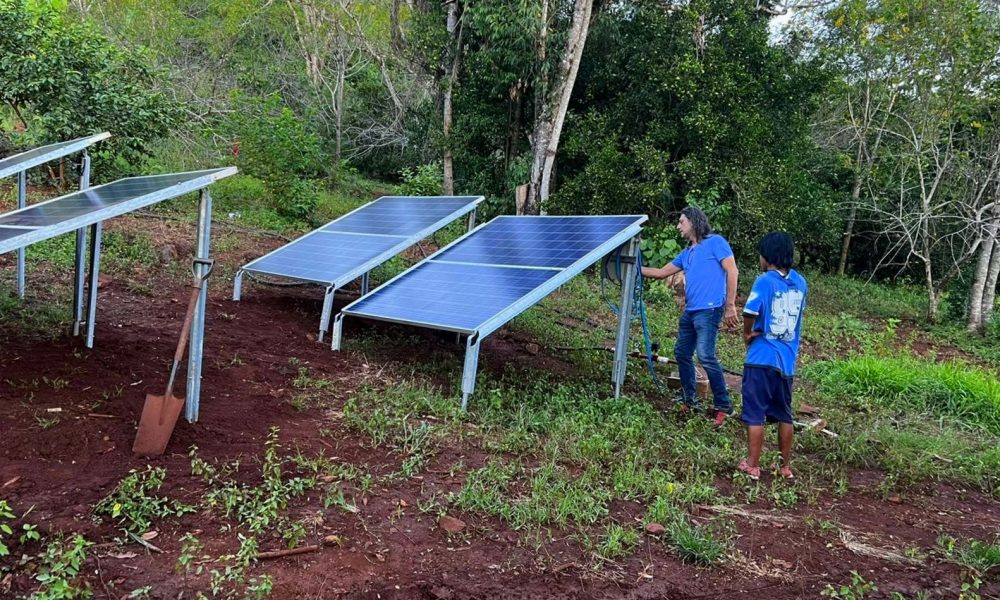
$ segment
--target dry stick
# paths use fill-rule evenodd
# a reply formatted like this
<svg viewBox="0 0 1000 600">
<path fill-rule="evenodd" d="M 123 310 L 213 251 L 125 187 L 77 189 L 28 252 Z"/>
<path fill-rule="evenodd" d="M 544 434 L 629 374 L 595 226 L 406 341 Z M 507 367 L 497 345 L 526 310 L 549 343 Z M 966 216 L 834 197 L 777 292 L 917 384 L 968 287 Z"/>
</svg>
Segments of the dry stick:
<svg viewBox="0 0 1000 600">
<path fill-rule="evenodd" d="M 258 560 L 279 558 L 313 552 L 320 550 L 323 546 L 319 545 L 310 545 L 296 548 L 261 552 L 256 556 Z"/>
</svg>

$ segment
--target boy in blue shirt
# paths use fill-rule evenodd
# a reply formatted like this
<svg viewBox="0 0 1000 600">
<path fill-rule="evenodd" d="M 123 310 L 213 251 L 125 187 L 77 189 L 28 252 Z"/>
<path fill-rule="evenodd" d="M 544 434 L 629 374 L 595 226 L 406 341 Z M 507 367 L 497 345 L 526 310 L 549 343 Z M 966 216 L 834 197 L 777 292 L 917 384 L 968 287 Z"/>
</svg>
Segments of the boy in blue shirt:
<svg viewBox="0 0 1000 600">
<path fill-rule="evenodd" d="M 743 309 L 744 335 L 747 351 L 742 384 L 742 419 L 748 430 L 748 458 L 739 463 L 738 469 L 756 481 L 760 476 L 759 462 L 764 439 L 765 423 L 778 423 L 779 443 L 782 459 L 779 474 L 786 479 L 793 478 L 790 463 L 793 436 L 792 387 L 799 347 L 803 312 L 806 304 L 807 286 L 805 280 L 791 268 L 794 250 L 793 239 L 784 232 L 771 232 L 763 237 L 758 246 L 760 265 L 764 273 L 756 279 Z"/>
</svg>

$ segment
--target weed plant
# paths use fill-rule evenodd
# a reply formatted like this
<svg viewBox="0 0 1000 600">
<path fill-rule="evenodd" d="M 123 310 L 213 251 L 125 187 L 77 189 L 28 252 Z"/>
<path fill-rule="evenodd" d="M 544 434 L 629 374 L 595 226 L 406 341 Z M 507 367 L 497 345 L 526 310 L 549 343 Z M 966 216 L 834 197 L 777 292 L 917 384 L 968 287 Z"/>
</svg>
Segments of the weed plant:
<svg viewBox="0 0 1000 600">
<path fill-rule="evenodd" d="M 126 533 L 136 537 L 149 530 L 155 520 L 194 512 L 197 508 L 166 498 L 153 495 L 162 485 L 166 477 L 166 471 L 161 467 L 148 467 L 143 471 L 131 470 L 128 475 L 120 482 L 113 492 L 100 501 L 94 508 L 95 514 L 109 516 L 118 523 Z"/>
</svg>

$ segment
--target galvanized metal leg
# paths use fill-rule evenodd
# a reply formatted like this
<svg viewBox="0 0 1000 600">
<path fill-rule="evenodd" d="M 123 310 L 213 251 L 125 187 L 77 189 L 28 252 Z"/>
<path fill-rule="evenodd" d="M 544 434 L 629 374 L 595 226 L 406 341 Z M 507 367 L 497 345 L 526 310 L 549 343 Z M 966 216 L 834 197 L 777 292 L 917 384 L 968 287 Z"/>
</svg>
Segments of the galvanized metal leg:
<svg viewBox="0 0 1000 600">
<path fill-rule="evenodd" d="M 25 267 L 26 249 L 22 247 L 17 250 L 17 290 L 19 298 L 24 299 L 26 294 Z M 19 209 L 27 207 L 26 206 L 27 175 L 25 171 L 18 172 L 18 182 L 17 203 Z"/>
<path fill-rule="evenodd" d="M 209 281 L 205 280 L 202 285 L 192 324 L 187 373 L 187 391 L 185 407 L 185 418 L 192 423 L 198 420 L 200 405 L 200 395 L 205 316 Z M 209 259 L 210 252 L 212 201 L 208 189 L 201 189 L 197 238 L 196 258 Z M 195 276 L 203 278 L 208 266 L 199 264 L 195 268 Z"/>
<path fill-rule="evenodd" d="M 630 323 L 633 310 L 633 300 L 636 272 L 634 260 L 623 261 L 624 272 L 622 276 L 622 294 L 620 304 L 620 311 L 612 374 L 615 398 L 619 398 L 624 381 L 627 364 L 627 357 Z M 639 244 L 639 240 L 637 236 L 628 242 L 627 257 L 635 258 Z"/>
<path fill-rule="evenodd" d="M 468 221 L 468 228 L 467 226 L 468 231 L 472 231 L 475 227 L 477 213 L 477 209 L 473 209 L 469 214 Z"/>
<path fill-rule="evenodd" d="M 361 278 L 361 290 L 360 295 L 362 296 L 367 295 L 369 290 L 370 280 L 370 272 L 365 272 Z"/>
<path fill-rule="evenodd" d="M 80 335 L 84 309 L 84 293 L 87 243 L 86 236 L 86 227 L 76 230 L 75 251 L 74 292 L 73 303 L 73 320 L 72 333 L 74 337 Z M 88 154 L 84 152 L 80 180 L 80 190 L 89 189 L 90 169 L 91 160 Z"/>
<path fill-rule="evenodd" d="M 233 300 L 236 301 L 241 301 L 242 283 L 244 272 L 241 268 L 236 273 L 234 281 Z"/>
<path fill-rule="evenodd" d="M 79 336 L 81 332 L 81 326 L 84 321 L 84 289 L 86 277 L 86 252 L 87 248 L 86 227 L 76 231 L 75 260 L 72 336 Z"/>
<path fill-rule="evenodd" d="M 93 348 L 96 322 L 96 311 L 98 296 L 102 231 L 102 223 L 98 222 L 90 227 L 89 267 L 88 300 L 86 323 L 87 327 L 85 344 L 87 348 Z"/>
<path fill-rule="evenodd" d="M 333 331 L 331 347 L 331 351 L 341 351 L 342 332 L 344 313 L 338 313 L 334 319 Z"/>
<path fill-rule="evenodd" d="M 461 407 L 463 411 L 467 410 L 468 401 L 475 387 L 478 365 L 480 342 L 478 334 L 474 334 L 469 336 L 466 343 L 466 353 L 464 363 L 462 382 L 462 402 Z"/>
<path fill-rule="evenodd" d="M 333 305 L 336 288 L 334 286 L 330 286 L 325 289 L 325 294 L 318 337 L 318 342 L 323 342 L 325 335 L 329 328 Z"/>
</svg>

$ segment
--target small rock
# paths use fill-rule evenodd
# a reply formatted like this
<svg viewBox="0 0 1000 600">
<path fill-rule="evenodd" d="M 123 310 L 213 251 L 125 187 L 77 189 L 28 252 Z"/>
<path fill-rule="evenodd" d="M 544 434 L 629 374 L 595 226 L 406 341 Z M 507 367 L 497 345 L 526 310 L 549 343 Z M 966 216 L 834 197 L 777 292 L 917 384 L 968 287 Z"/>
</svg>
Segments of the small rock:
<svg viewBox="0 0 1000 600">
<path fill-rule="evenodd" d="M 533 343 L 529 343 L 525 345 L 525 350 L 528 354 L 532 355 L 536 355 L 540 352 L 540 348 L 538 344 Z"/>
<path fill-rule="evenodd" d="M 466 526 L 465 522 L 459 519 L 444 514 L 439 520 L 438 525 L 448 533 L 457 533 L 463 531 Z"/>
<path fill-rule="evenodd" d="M 665 527 L 661 524 L 657 523 L 648 523 L 645 527 L 647 533 L 654 535 L 662 535 L 666 531 Z"/>
<path fill-rule="evenodd" d="M 893 495 L 888 498 L 889 502 L 897 504 L 899 504 L 903 501 L 899 495 Z"/>
</svg>

